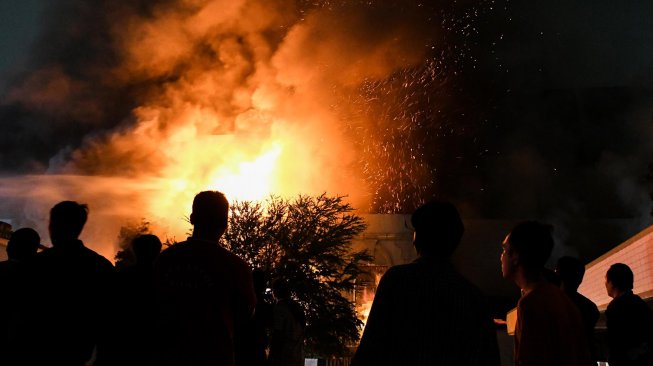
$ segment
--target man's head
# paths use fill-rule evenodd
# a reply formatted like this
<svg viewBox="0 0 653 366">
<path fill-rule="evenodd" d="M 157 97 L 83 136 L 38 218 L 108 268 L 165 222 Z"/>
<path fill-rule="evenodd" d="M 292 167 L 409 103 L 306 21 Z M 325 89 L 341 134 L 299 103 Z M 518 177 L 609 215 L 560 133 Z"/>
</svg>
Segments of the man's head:
<svg viewBox="0 0 653 366">
<path fill-rule="evenodd" d="M 286 280 L 281 278 L 278 278 L 273 281 L 272 286 L 274 297 L 278 300 L 285 300 L 291 298 L 291 292 L 289 284 Z"/>
<path fill-rule="evenodd" d="M 614 263 L 608 270 L 606 274 L 606 288 L 609 296 L 614 297 L 623 292 L 629 291 L 633 289 L 634 275 L 630 267 L 622 263 Z"/>
<path fill-rule="evenodd" d="M 159 254 L 162 247 L 162 243 L 156 235 L 148 234 L 144 234 L 136 237 L 132 242 L 132 247 L 137 263 L 146 264 L 152 264 Z"/>
<path fill-rule="evenodd" d="M 14 231 L 7 245 L 7 254 L 10 259 L 21 261 L 28 260 L 36 254 L 40 245 L 40 236 L 36 231 L 30 228 L 22 228 Z"/>
<path fill-rule="evenodd" d="M 50 212 L 50 217 L 49 230 L 52 243 L 55 247 L 59 243 L 69 241 L 77 240 L 87 220 L 88 214 L 88 209 L 87 205 L 78 203 L 73 201 L 64 201 L 55 205 Z"/>
<path fill-rule="evenodd" d="M 533 221 L 526 221 L 516 225 L 506 237 L 502 243 L 503 251 L 501 256 L 502 272 L 504 278 L 512 278 L 520 269 L 526 277 L 533 277 L 541 275 L 545 264 L 549 257 L 552 251 L 554 243 L 552 235 L 552 226 Z"/>
<path fill-rule="evenodd" d="M 435 201 L 431 201 L 419 207 L 413 214 L 411 218 L 411 224 L 415 230 L 414 239 L 414 245 L 419 255 L 426 257 L 435 257 L 446 258 L 450 257 L 458 245 L 462 237 L 464 230 L 463 223 L 455 206 L 449 202 Z"/>
<path fill-rule="evenodd" d="M 190 219 L 191 224 L 194 226 L 194 236 L 197 234 L 204 236 L 209 236 L 213 238 L 222 236 L 227 228 L 228 218 L 229 204 L 223 193 L 216 191 L 204 191 L 197 194 L 194 199 Z"/>
<path fill-rule="evenodd" d="M 576 258 L 568 256 L 564 256 L 558 259 L 555 270 L 561 280 L 563 289 L 568 292 L 576 292 L 576 291 L 582 282 L 585 271 L 585 266 Z"/>
</svg>

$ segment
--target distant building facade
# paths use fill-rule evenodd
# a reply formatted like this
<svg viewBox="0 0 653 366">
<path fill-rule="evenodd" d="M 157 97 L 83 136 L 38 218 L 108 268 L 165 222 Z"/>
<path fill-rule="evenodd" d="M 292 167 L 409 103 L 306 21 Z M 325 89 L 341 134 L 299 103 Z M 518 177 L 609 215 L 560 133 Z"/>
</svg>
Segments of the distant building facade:
<svg viewBox="0 0 653 366">
<path fill-rule="evenodd" d="M 607 293 L 605 286 L 605 274 L 612 264 L 617 263 L 623 263 L 629 266 L 632 270 L 634 274 L 634 284 L 633 293 L 637 294 L 644 299 L 648 299 L 650 303 L 653 299 L 653 226 L 650 226 L 613 249 L 609 251 L 587 265 L 584 279 L 578 291 L 585 296 L 592 300 L 601 310 L 605 309 L 611 300 Z"/>
</svg>

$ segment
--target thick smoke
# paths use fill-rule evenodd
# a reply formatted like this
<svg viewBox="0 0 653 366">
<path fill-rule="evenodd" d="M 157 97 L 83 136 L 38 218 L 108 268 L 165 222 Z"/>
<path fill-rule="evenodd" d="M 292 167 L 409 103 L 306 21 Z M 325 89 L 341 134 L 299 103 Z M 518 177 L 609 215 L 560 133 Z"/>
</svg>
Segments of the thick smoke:
<svg viewBox="0 0 653 366">
<path fill-rule="evenodd" d="M 13 218 L 15 226 L 44 224 L 48 208 L 60 198 L 89 202 L 93 215 L 105 225 L 93 239 L 109 254 L 118 228 L 126 220 L 147 217 L 165 234 L 182 236 L 192 194 L 202 189 L 240 187 L 242 180 L 225 179 L 248 171 L 278 194 L 317 193 L 348 194 L 356 206 L 371 212 L 410 212 L 420 203 L 436 196 L 456 202 L 466 218 L 541 219 L 556 224 L 561 253 L 573 253 L 590 259 L 650 223 L 650 198 L 642 179 L 651 160 L 653 81 L 650 75 L 652 30 L 649 4 L 620 4 L 603 0 L 553 4 L 545 1 L 445 1 L 167 0 L 151 1 L 101 0 L 92 1 L 62 0 L 48 4 L 42 35 L 24 72 L 12 78 L 0 100 L 0 167 L 7 178 L 0 182 L 0 216 Z"/>
<path fill-rule="evenodd" d="M 29 176 L 4 179 L 0 188 L 5 201 L 3 214 L 15 218 L 18 226 L 46 221 L 47 208 L 60 199 L 73 199 L 90 203 L 92 214 L 103 218 L 105 235 L 128 221 L 145 216 L 170 235 L 179 235 L 186 230 L 183 220 L 193 195 L 199 190 L 241 188 L 243 182 L 228 177 L 248 171 L 257 179 L 269 179 L 265 170 L 275 168 L 271 193 L 285 195 L 327 193 L 348 195 L 357 206 L 366 208 L 373 199 L 367 176 L 385 175 L 382 165 L 373 171 L 363 168 L 354 124 L 368 126 L 370 113 L 343 107 L 343 100 L 366 98 L 364 86 L 383 82 L 404 71 L 422 68 L 441 29 L 431 25 L 441 23 L 418 2 L 370 4 L 366 2 L 314 3 L 299 1 L 233 1 L 189 0 L 144 2 L 114 1 L 62 1 L 51 4 L 48 13 L 59 14 L 46 24 L 28 72 L 18 76 L 1 100 L 0 116 L 7 134 L 1 136 L 1 163 L 5 174 L 33 174 Z M 105 252 L 112 238 L 98 238 Z M 241 198 L 260 198 L 257 191 Z M 34 219 L 20 212 L 37 211 Z"/>
</svg>

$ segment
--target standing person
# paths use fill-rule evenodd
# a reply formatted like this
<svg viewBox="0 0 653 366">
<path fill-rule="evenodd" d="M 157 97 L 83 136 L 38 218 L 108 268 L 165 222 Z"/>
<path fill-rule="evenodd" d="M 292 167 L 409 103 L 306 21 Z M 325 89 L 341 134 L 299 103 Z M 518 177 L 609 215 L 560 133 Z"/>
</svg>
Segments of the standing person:
<svg viewBox="0 0 653 366">
<path fill-rule="evenodd" d="M 154 328 L 157 313 L 153 280 L 153 272 L 154 262 L 162 248 L 162 243 L 156 235 L 148 234 L 142 234 L 133 239 L 131 246 L 135 259 L 135 264 L 118 269 L 118 291 L 121 303 L 121 308 L 125 309 L 122 318 L 125 324 L 122 328 L 120 358 L 119 365 L 124 366 L 135 366 L 146 365 L 151 360 L 154 343 Z"/>
<path fill-rule="evenodd" d="M 609 296 L 613 299 L 608 306 L 605 312 L 608 337 L 609 355 L 608 359 L 610 366 L 648 366 L 653 365 L 653 312 L 640 297 L 632 293 L 634 278 L 633 272 L 626 264 L 616 263 L 611 266 L 606 274 L 606 289 Z"/>
<path fill-rule="evenodd" d="M 270 366 L 301 366 L 305 364 L 303 345 L 304 347 L 304 329 L 306 325 L 306 321 L 304 312 L 300 305 L 292 299 L 291 292 L 288 283 L 282 279 L 277 279 L 272 283 L 272 288 L 276 303 L 273 308 L 272 333 L 271 332 L 269 363 Z"/>
<path fill-rule="evenodd" d="M 457 210 L 451 203 L 432 201 L 418 208 L 410 218 L 415 231 L 413 242 L 419 256 L 414 262 L 392 267 L 385 273 L 380 281 L 360 344 L 352 361 L 353 365 L 361 366 L 430 365 L 499 365 L 499 354 L 493 322 L 484 296 L 477 288 L 455 270 L 449 259 L 461 240 L 464 228 Z"/>
<path fill-rule="evenodd" d="M 268 365 L 267 356 L 269 345 L 269 331 L 271 327 L 272 319 L 272 303 L 268 297 L 267 288 L 266 273 L 261 270 L 253 270 L 253 281 L 256 297 L 256 303 L 254 315 L 247 324 L 247 326 L 241 330 L 240 334 L 236 334 L 238 348 L 236 350 L 236 364 L 239 366 L 264 366 Z"/>
<path fill-rule="evenodd" d="M 0 365 L 13 365 L 19 363 L 22 353 L 20 340 L 29 338 L 30 334 L 23 334 L 25 319 L 33 315 L 25 311 L 28 305 L 27 298 L 28 278 L 30 267 L 40 245 L 40 236 L 36 231 L 30 228 L 21 228 L 12 233 L 7 246 L 8 261 L 0 262 L 0 292 L 2 296 L 0 303 L 0 313 L 3 318 L 0 322 Z"/>
<path fill-rule="evenodd" d="M 550 255 L 554 245 L 551 226 L 532 221 L 517 224 L 502 243 L 501 265 L 503 277 L 512 281 L 520 287 L 522 294 L 517 306 L 517 320 L 514 339 L 515 343 L 514 361 L 517 366 L 555 365 L 560 366 L 583 366 L 592 364 L 588 345 L 579 311 L 569 298 L 556 286 L 544 278 L 544 266 Z"/>
<path fill-rule="evenodd" d="M 90 360 L 95 349 L 97 359 L 108 360 L 110 351 L 107 346 L 111 339 L 111 330 L 114 325 L 110 316 L 116 312 L 112 299 L 114 295 L 115 270 L 110 261 L 85 246 L 79 237 L 88 218 L 88 206 L 72 201 L 64 201 L 55 205 L 50 212 L 49 230 L 52 247 L 43 251 L 36 256 L 34 266 L 35 306 L 42 306 L 42 309 L 34 309 L 33 315 L 35 320 L 32 337 L 38 336 L 41 341 L 30 352 L 29 356 L 36 358 L 29 364 L 50 365 L 83 365 Z"/>
<path fill-rule="evenodd" d="M 154 275 L 159 312 L 158 325 L 158 334 L 161 338 L 155 351 L 155 365 L 209 365 L 234 366 L 234 335 L 244 328 L 252 315 L 256 301 L 250 268 L 243 260 L 219 245 L 219 240 L 227 228 L 229 205 L 224 195 L 216 191 L 204 191 L 195 196 L 189 221 L 194 227 L 192 236 L 185 241 L 170 247 L 162 252 L 156 262 Z"/>
<path fill-rule="evenodd" d="M 596 304 L 586 297 L 576 291 L 582 282 L 585 272 L 585 266 L 576 258 L 569 256 L 564 256 L 558 259 L 555 270 L 561 281 L 560 287 L 563 291 L 572 301 L 576 306 L 580 313 L 593 360 L 597 362 L 597 350 L 595 342 L 594 331 L 595 326 L 600 316 L 600 313 Z"/>
</svg>

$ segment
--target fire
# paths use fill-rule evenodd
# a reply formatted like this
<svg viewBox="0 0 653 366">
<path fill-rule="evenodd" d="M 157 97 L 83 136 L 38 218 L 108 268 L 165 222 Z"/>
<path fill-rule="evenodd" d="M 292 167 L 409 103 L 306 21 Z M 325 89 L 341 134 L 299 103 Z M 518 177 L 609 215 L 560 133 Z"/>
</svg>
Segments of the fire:
<svg viewBox="0 0 653 366">
<path fill-rule="evenodd" d="M 244 161 L 237 164 L 237 171 L 229 171 L 227 167 L 221 167 L 217 169 L 210 181 L 208 188 L 216 190 L 221 190 L 229 196 L 239 200 L 262 200 L 271 194 L 276 191 L 274 184 L 274 174 L 277 162 L 282 150 L 280 143 L 275 143 L 270 149 L 252 161 Z"/>
<path fill-rule="evenodd" d="M 204 190 L 217 190 L 223 192 L 231 201 L 238 200 L 263 200 L 278 191 L 279 181 L 277 174 L 283 149 L 280 141 L 274 141 L 258 155 L 253 154 L 249 157 L 240 157 L 218 164 L 201 168 L 179 169 L 175 166 L 170 169 L 170 176 L 166 179 L 158 180 L 156 184 L 158 193 L 152 197 L 149 212 L 152 214 L 158 212 L 169 214 L 181 207 L 186 207 L 195 193 Z M 209 146 L 205 149 L 200 148 L 192 154 L 201 153 L 204 149 L 204 154 L 218 161 L 218 156 L 225 156 L 220 150 L 218 141 L 225 140 L 225 136 L 213 136 L 212 140 L 216 143 L 212 151 Z M 167 215 L 161 215 L 163 219 Z M 175 178 L 175 174 L 180 176 Z"/>
<path fill-rule="evenodd" d="M 100 16 L 111 26 L 100 36 L 88 39 L 106 39 L 107 61 L 102 57 L 83 57 L 82 69 L 50 64 L 32 72 L 10 92 L 8 101 L 44 115 L 44 121 L 63 121 L 52 130 L 68 134 L 80 130 L 87 135 L 64 140 L 42 179 L 29 177 L 30 186 L 20 186 L 20 194 L 8 194 L 15 180 L 0 182 L 0 198 L 7 199 L 0 210 L 8 217 L 16 217 L 19 225 L 45 227 L 48 207 L 65 198 L 90 204 L 91 216 L 87 230 L 93 247 L 110 257 L 119 227 L 127 221 L 144 218 L 153 224 L 155 235 L 180 238 L 190 229 L 184 218 L 190 213 L 192 198 L 199 191 L 212 189 L 225 192 L 229 200 L 261 200 L 272 194 L 284 197 L 308 194 L 346 195 L 355 207 L 364 207 L 371 197 L 353 135 L 344 127 L 344 114 L 361 117 L 358 109 L 343 104 L 368 81 L 383 80 L 397 71 L 422 62 L 425 50 L 420 30 L 404 26 L 401 14 L 388 24 L 386 17 L 380 18 L 365 5 L 307 6 L 303 2 L 246 0 L 230 2 L 210 0 L 156 2 L 144 12 L 140 7 L 118 7 Z M 31 213 L 23 207 L 25 202 L 38 209 Z M 395 17 L 393 12 L 383 12 L 384 16 Z M 33 192 L 48 192 L 40 198 Z M 106 99 L 105 93 L 120 96 Z M 55 135 L 45 141 L 59 141 Z"/>
<path fill-rule="evenodd" d="M 376 290 L 383 274 L 387 270 L 387 266 L 371 265 L 369 267 L 371 279 L 362 282 L 362 289 L 360 298 L 356 298 L 356 310 L 358 319 L 362 321 L 364 326 L 366 325 L 372 306 Z M 363 330 L 361 329 L 361 335 Z"/>
</svg>

